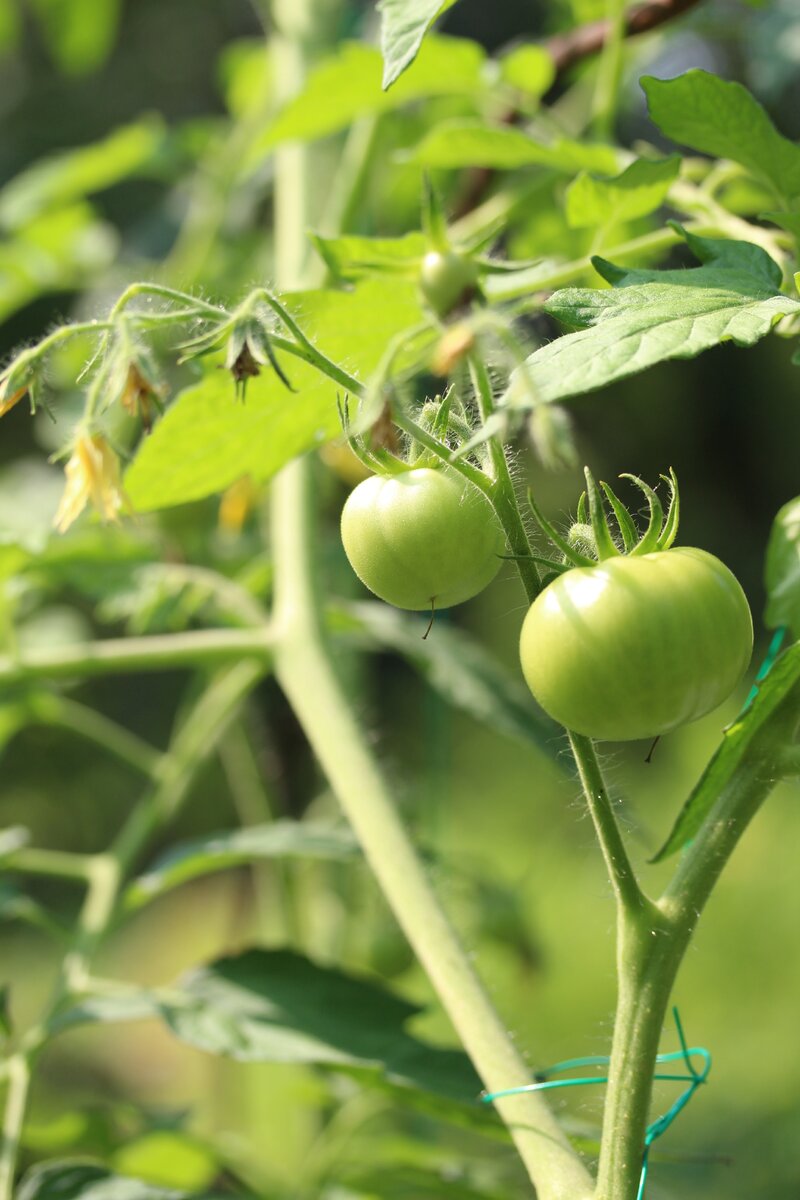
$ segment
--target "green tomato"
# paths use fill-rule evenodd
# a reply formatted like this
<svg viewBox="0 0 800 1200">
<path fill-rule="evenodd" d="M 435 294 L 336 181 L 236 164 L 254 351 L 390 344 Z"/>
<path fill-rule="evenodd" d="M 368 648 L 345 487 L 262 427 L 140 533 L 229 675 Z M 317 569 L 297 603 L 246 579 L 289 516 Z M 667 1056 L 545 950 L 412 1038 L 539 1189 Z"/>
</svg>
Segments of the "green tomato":
<svg viewBox="0 0 800 1200">
<path fill-rule="evenodd" d="M 425 255 L 421 264 L 419 276 L 419 286 L 424 298 L 439 317 L 446 317 L 469 298 L 476 286 L 478 277 L 477 265 L 471 260 L 451 251 L 443 252 L 432 250 Z"/>
<path fill-rule="evenodd" d="M 535 698 L 549 715 L 572 731 L 594 738 L 613 741 L 655 737 L 710 712 L 729 696 L 742 678 L 751 657 L 753 638 L 752 618 L 745 595 L 732 573 L 716 557 L 700 549 L 676 548 L 638 556 L 609 558 L 594 566 L 571 569 L 554 579 L 534 601 L 523 623 L 520 646 L 522 671 Z"/>
<path fill-rule="evenodd" d="M 413 610 L 440 609 L 460 603 L 479 593 L 499 571 L 504 543 L 502 532 L 488 501 L 476 487 L 455 472 L 444 469 L 415 468 L 389 477 L 373 476 L 358 485 L 349 496 L 342 511 L 341 534 L 347 556 L 358 577 L 376 595 L 396 607 Z"/>
</svg>

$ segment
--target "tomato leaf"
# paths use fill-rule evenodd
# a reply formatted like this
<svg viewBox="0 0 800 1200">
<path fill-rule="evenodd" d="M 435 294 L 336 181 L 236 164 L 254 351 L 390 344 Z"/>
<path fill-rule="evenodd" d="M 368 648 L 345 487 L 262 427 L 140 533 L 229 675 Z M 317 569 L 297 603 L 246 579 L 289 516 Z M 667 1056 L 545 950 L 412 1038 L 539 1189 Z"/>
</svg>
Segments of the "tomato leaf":
<svg viewBox="0 0 800 1200">
<path fill-rule="evenodd" d="M 800 678 L 800 644 L 795 644 L 780 657 L 763 680 L 757 686 L 756 694 L 733 724 L 726 729 L 720 745 L 682 809 L 667 840 L 651 861 L 655 863 L 662 861 L 688 844 L 696 835 L 731 779 L 756 735 Z"/>
<path fill-rule="evenodd" d="M 372 980 L 318 965 L 303 956 L 287 950 L 250 949 L 236 956 L 223 958 L 191 973 L 183 982 L 181 1002 L 161 1006 L 169 1027 L 182 1040 L 205 1051 L 249 1062 L 282 1062 L 324 1065 L 385 1075 L 390 1081 L 473 1103 L 481 1085 L 466 1055 L 417 1040 L 405 1031 L 406 1022 L 421 1010 Z"/>
<path fill-rule="evenodd" d="M 38 1164 L 29 1170 L 15 1194 L 16 1200 L 190 1200 L 223 1200 L 218 1194 L 189 1192 L 172 1188 L 152 1185 L 139 1180 L 115 1174 L 106 1167 L 96 1162 L 69 1159 Z"/>
<path fill-rule="evenodd" d="M 380 603 L 364 601 L 330 613 L 331 627 L 374 650 L 390 649 L 404 657 L 447 702 L 500 734 L 535 746 L 563 770 L 564 766 L 559 743 L 560 728 L 536 708 L 527 689 L 477 641 L 464 631 L 446 623 L 444 619 L 435 620 L 429 638 L 422 640 L 429 618 L 411 617 Z"/>
<path fill-rule="evenodd" d="M 273 146 L 288 140 L 313 140 L 335 133 L 366 114 L 392 111 L 414 101 L 437 95 L 471 95 L 481 88 L 481 70 L 485 56 L 480 47 L 465 39 L 430 37 L 420 49 L 416 59 L 399 82 L 387 93 L 381 86 L 381 55 L 375 48 L 356 42 L 347 42 L 309 74 L 305 89 L 279 113 L 255 148 L 260 155 Z"/>
<path fill-rule="evenodd" d="M 795 638 L 800 638 L 800 496 L 784 505 L 779 511 L 773 524 L 766 552 L 765 579 L 768 600 L 765 615 L 765 625 L 772 629 L 785 625 L 790 628 Z"/>
<path fill-rule="evenodd" d="M 641 83 L 647 97 L 650 115 L 655 124 L 674 141 L 715 157 L 731 159 L 743 166 L 760 180 L 767 183 L 782 200 L 789 201 L 800 194 L 800 146 L 779 134 L 767 113 L 754 97 L 739 83 L 724 80 L 705 71 L 693 69 L 669 81 L 644 76 Z"/>
<path fill-rule="evenodd" d="M 384 61 L 382 87 L 387 90 L 411 64 L 417 56 L 426 33 L 437 18 L 454 4 L 456 0 L 381 0 L 377 7 L 381 14 L 381 49 Z"/>
<path fill-rule="evenodd" d="M 122 11 L 121 0 L 31 0 L 31 7 L 38 20 L 51 55 L 64 72 L 74 75 L 84 74 L 97 68 L 106 60 L 114 45 Z"/>
<path fill-rule="evenodd" d="M 674 155 L 663 160 L 636 159 L 620 174 L 607 180 L 583 171 L 568 187 L 566 193 L 566 213 L 568 224 L 573 228 L 597 227 L 636 219 L 654 212 L 664 201 L 671 185 L 680 173 L 681 157 Z"/>
<path fill-rule="evenodd" d="M 415 278 L 419 263 L 426 251 L 428 245 L 422 233 L 413 232 L 397 238 L 376 238 L 354 235 L 328 237 L 318 234 L 310 234 L 311 240 L 334 277 L 343 280 L 352 280 L 370 273 L 391 272 Z"/>
<path fill-rule="evenodd" d="M 500 60 L 500 76 L 504 82 L 533 98 L 538 99 L 546 93 L 554 81 L 556 72 L 555 64 L 552 57 L 543 46 L 532 44 L 524 44 L 512 50 Z"/>
<path fill-rule="evenodd" d="M 357 844 L 348 830 L 309 821 L 284 820 L 258 826 L 252 826 L 178 844 L 159 857 L 146 872 L 131 883 L 124 894 L 123 903 L 126 910 L 135 910 L 173 889 L 196 878 L 253 862 L 285 857 L 305 857 L 327 860 L 342 861 L 355 858 L 358 852 Z"/>
<path fill-rule="evenodd" d="M 165 126 L 157 117 L 149 116 L 139 121 L 119 128 L 100 141 L 41 159 L 14 177 L 0 192 L 0 224 L 7 229 L 17 229 L 49 209 L 60 207 L 104 190 L 134 175 L 153 174 L 166 136 Z"/>
<path fill-rule="evenodd" d="M 213 370 L 199 383 L 183 391 L 141 446 L 124 482 L 133 506 L 142 511 L 167 507 L 218 492 L 248 474 L 256 483 L 270 478 L 290 459 L 342 434 L 336 406 L 337 386 L 307 363 L 282 358 L 296 391 L 290 394 L 273 372 L 267 370 L 249 382 L 245 402 L 236 402 L 232 379 L 224 370 Z M 293 315 L 324 353 L 363 378 L 376 367 L 391 336 L 422 319 L 414 287 L 398 280 L 368 280 L 354 292 L 320 291 L 297 294 L 284 298 Z"/>
<path fill-rule="evenodd" d="M 576 330 L 536 350 L 526 361 L 526 369 L 539 400 L 551 401 L 592 391 L 666 360 L 690 358 L 721 342 L 731 341 L 740 346 L 751 345 L 766 335 L 782 316 L 800 313 L 800 302 L 780 293 L 781 269 L 765 251 L 751 243 L 701 238 L 683 231 L 683 235 L 702 266 L 664 270 L 628 269 L 595 257 L 592 261 L 599 273 L 612 285 L 612 289 L 567 289 L 554 293 L 546 304 L 547 311 Z M 501 403 L 514 407 L 525 402 L 525 382 L 516 371 Z"/>
<path fill-rule="evenodd" d="M 439 122 L 417 145 L 407 158 L 412 162 L 423 167 L 458 169 L 477 166 L 506 170 L 531 165 L 546 166 L 558 171 L 573 173 L 582 169 L 613 175 L 620 167 L 619 153 L 609 145 L 583 143 L 560 137 L 548 143 L 536 139 L 517 129 L 476 119 L 453 119 Z"/>
</svg>

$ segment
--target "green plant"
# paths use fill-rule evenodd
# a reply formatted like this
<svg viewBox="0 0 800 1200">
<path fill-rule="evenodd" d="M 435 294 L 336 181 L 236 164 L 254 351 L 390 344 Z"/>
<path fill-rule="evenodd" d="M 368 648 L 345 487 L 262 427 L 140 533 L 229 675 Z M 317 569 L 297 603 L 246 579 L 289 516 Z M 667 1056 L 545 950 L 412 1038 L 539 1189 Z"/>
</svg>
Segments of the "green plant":
<svg viewBox="0 0 800 1200">
<path fill-rule="evenodd" d="M 543 467 L 573 461 L 575 428 L 560 404 L 674 359 L 678 365 L 725 342 L 749 347 L 772 333 L 797 337 L 800 152 L 744 87 L 700 70 L 642 82 L 654 125 L 688 154 L 615 144 L 626 40 L 680 14 L 686 2 L 630 10 L 611 0 L 607 20 L 487 59 L 478 43 L 429 32 L 450 4 L 383 0 L 381 53 L 363 42 L 332 43 L 347 6 L 328 0 L 277 0 L 259 5 L 270 29 L 268 70 L 261 39 L 228 63 L 226 124 L 180 129 L 184 172 L 171 167 L 179 148 L 148 121 L 24 172 L 0 194 L 9 270 L 4 313 L 58 288 L 81 286 L 84 312 L 99 311 L 110 286 L 120 293 L 105 317 L 61 323 L 13 355 L 0 379 L 0 415 L 17 420 L 20 404 L 78 411 L 61 443 L 67 489 L 41 522 L 32 503 L 0 542 L 2 735 L 47 726 L 83 740 L 144 781 L 138 800 L 109 823 L 107 842 L 48 847 L 12 825 L 0 843 L 9 889 L 0 895 L 4 916 L 32 925 L 56 944 L 55 988 L 33 1020 L 0 1011 L 7 1040 L 0 1199 L 255 1195 L 275 1200 L 416 1195 L 482 1200 L 537 1194 L 541 1200 L 636 1200 L 642 1196 L 655 1066 L 672 987 L 700 915 L 743 833 L 777 782 L 799 773 L 800 667 L 796 500 L 780 511 L 768 549 L 768 627 L 778 634 L 748 702 L 725 729 L 655 861 L 681 853 L 671 874 L 659 874 L 618 818 L 591 735 L 648 736 L 708 709 L 734 687 L 749 652 L 749 613 L 727 572 L 707 552 L 673 549 L 678 497 L 665 520 L 650 490 L 651 521 L 638 545 L 631 518 L 607 489 L 627 557 L 618 556 L 592 484 L 572 537 L 543 522 L 572 569 L 532 545 L 518 474 Z M 398 808 L 399 785 L 372 744 L 353 647 L 402 655 L 448 703 L 559 765 L 558 737 L 567 737 L 616 904 L 618 997 L 601 1129 L 587 1136 L 555 1115 L 509 1031 L 500 987 L 488 995 Z M 643 606 L 612 605 L 613 633 L 604 624 L 568 663 L 589 719 L 542 699 L 575 730 L 559 731 L 480 641 L 442 622 L 423 640 L 424 621 L 341 595 L 319 537 L 323 502 L 313 451 L 343 439 L 386 476 L 361 483 L 345 506 L 345 544 L 357 501 L 426 480 L 425 521 L 411 525 L 415 553 L 446 576 L 405 591 L 406 561 L 355 566 L 378 594 L 416 609 L 463 600 L 490 582 L 501 548 L 517 570 L 519 598 L 536 612 L 584 576 L 627 580 L 665 563 L 677 581 L 646 606 L 644 654 L 684 583 L 715 627 L 702 635 L 683 617 L 666 651 L 690 672 L 657 696 L 622 663 L 602 704 L 587 682 L 595 652 L 607 667 L 618 617 L 638 629 Z M 223 1059 L 306 1068 L 314 1125 L 283 1175 L 260 1150 L 272 1123 L 293 1107 L 291 1090 L 271 1081 L 269 1120 L 256 1112 L 249 1138 L 217 1127 L 198 1157 L 198 1129 L 162 1128 L 145 1106 L 48 1142 L 28 1119 L 31 1089 L 63 1033 L 143 1019 L 160 1022 L 179 1042 Z M 247 865 L 259 913 L 251 935 L 168 983 L 121 977 L 101 953 L 120 925 L 187 883 Z M 183 186 L 187 214 L 172 250 L 143 283 L 110 278 L 114 241 L 91 196 L 129 177 L 160 171 Z M 158 721 L 143 738 L 80 684 L 104 677 L 160 672 L 184 689 L 153 702 Z M 396 950 L 385 901 L 461 1043 L 447 1048 L 411 1025 L 417 974 L 393 987 L 373 974 Z M 280 765 L 303 802 L 276 804 L 252 731 L 300 727 L 325 783 L 296 785 L 295 738 Z M 536 960 L 513 901 L 480 879 L 469 884 L 501 937 Z M 215 829 L 172 841 L 170 832 L 206 769 L 214 770 Z M 547 648 L 528 617 L 525 665 L 569 650 L 566 638 Z M 67 921 L 39 881 L 80 891 L 78 914 Z M 698 645 L 713 649 L 710 693 L 696 697 Z M 219 791 L 228 792 L 242 828 L 219 830 Z M 51 635 L 65 597 L 81 634 Z M 373 546 L 372 504 L 356 515 L 356 541 Z M 501 756 L 491 768 L 489 812 L 498 800 Z M 497 1118 L 475 1102 L 481 1087 L 496 1096 Z M 432 397 L 431 369 L 449 381 L 445 397 Z M 519 1174 L 507 1174 L 509 1142 L 519 1151 Z M 721 578 L 732 603 L 707 600 Z M 276 217 L 269 238 L 257 225 L 266 209 Z M 208 497 L 227 495 L 221 523 Z M 531 839 L 551 819 L 530 815 Z M 84 519 L 93 506 L 110 526 Z M 349 825 L 335 822 L 332 795 Z"/>
</svg>

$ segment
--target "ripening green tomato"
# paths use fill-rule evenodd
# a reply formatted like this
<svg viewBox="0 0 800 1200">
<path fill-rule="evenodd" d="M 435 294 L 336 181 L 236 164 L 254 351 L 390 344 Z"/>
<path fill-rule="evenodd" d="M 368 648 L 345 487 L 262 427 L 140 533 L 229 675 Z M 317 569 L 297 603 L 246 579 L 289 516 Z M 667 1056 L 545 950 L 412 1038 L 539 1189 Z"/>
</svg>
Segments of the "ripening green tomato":
<svg viewBox="0 0 800 1200">
<path fill-rule="evenodd" d="M 423 296 L 437 315 L 444 318 L 469 298 L 475 288 L 478 277 L 478 268 L 472 260 L 452 251 L 443 252 L 431 249 L 422 260 L 419 275 L 419 286 Z"/>
<path fill-rule="evenodd" d="M 520 646 L 522 671 L 535 698 L 549 715 L 572 731 L 594 738 L 613 741 L 655 737 L 710 712 L 726 699 L 741 680 L 751 657 L 753 638 L 752 619 L 745 595 L 732 573 L 715 556 L 696 548 L 674 548 L 644 555 L 606 559 L 595 566 L 570 569 L 552 581 L 534 601 L 523 623 Z"/>
<path fill-rule="evenodd" d="M 415 468 L 389 477 L 373 476 L 358 485 L 347 499 L 342 512 L 341 533 L 346 554 L 356 574 L 374 594 L 396 607 L 413 610 L 440 609 L 460 603 L 479 593 L 498 572 L 505 541 L 493 511 L 481 491 L 457 473 L 444 469 Z"/>
</svg>

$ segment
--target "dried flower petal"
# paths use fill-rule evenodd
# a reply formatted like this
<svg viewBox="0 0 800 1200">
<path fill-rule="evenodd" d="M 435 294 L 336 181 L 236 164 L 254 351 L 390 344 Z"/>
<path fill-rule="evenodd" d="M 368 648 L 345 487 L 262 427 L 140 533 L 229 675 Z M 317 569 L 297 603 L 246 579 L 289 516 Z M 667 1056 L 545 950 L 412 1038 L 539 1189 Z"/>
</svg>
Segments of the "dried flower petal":
<svg viewBox="0 0 800 1200">
<path fill-rule="evenodd" d="M 72 454 L 65 467 L 66 485 L 54 522 L 56 529 L 62 533 L 68 529 L 90 501 L 105 520 L 116 520 L 125 500 L 120 480 L 120 469 L 118 457 L 101 435 L 82 435 L 77 438 Z"/>
</svg>

